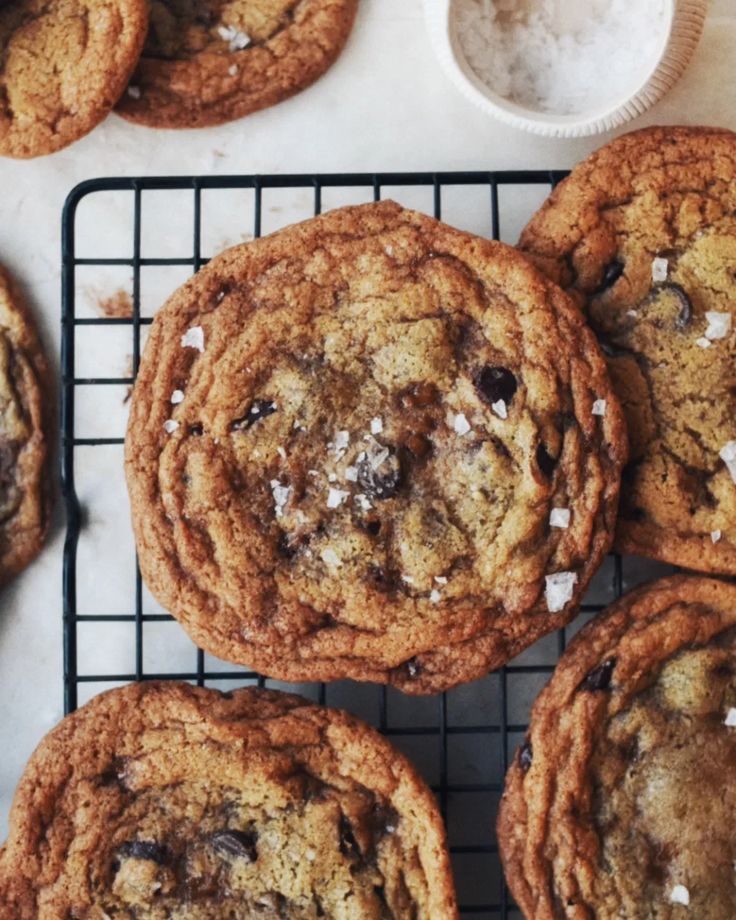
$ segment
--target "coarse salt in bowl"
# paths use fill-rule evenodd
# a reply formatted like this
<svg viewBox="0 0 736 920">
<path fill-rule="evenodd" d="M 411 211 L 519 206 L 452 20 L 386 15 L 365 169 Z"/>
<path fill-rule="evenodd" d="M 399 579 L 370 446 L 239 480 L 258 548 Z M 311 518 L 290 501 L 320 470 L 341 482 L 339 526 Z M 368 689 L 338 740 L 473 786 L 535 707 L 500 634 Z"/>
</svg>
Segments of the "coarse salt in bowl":
<svg viewBox="0 0 736 920">
<path fill-rule="evenodd" d="M 424 0 L 426 18 L 434 48 L 448 73 L 464 94 L 487 112 L 510 124 L 546 136 L 573 137 L 598 133 L 619 126 L 644 112 L 668 91 L 684 71 L 700 39 L 707 9 L 707 0 Z"/>
</svg>

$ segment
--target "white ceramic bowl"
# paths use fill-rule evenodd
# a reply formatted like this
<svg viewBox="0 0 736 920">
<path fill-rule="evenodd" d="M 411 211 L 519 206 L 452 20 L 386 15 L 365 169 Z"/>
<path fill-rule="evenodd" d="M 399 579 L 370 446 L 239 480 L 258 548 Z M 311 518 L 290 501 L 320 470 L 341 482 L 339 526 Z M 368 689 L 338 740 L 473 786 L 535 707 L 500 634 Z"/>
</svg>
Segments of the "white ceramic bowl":
<svg viewBox="0 0 736 920">
<path fill-rule="evenodd" d="M 665 0 L 666 20 L 670 27 L 663 30 L 658 52 L 653 59 L 651 68 L 637 89 L 626 97 L 607 101 L 599 108 L 581 114 L 556 115 L 523 107 L 495 93 L 473 72 L 465 57 L 455 30 L 452 9 L 454 0 L 424 0 L 425 17 L 434 49 L 444 69 L 463 94 L 487 113 L 510 125 L 538 134 L 553 137 L 576 137 L 600 133 L 621 125 L 640 115 L 655 103 L 674 85 L 686 68 L 701 36 L 709 0 Z"/>
</svg>

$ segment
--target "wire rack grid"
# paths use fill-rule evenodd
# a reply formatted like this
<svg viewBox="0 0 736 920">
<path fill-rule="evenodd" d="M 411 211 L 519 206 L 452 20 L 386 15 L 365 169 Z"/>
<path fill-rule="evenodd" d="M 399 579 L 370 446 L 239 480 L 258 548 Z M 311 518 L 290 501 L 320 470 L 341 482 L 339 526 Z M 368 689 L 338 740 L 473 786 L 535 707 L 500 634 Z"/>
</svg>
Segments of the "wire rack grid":
<svg viewBox="0 0 736 920">
<path fill-rule="evenodd" d="M 65 708 L 68 713 L 97 691 L 131 681 L 172 678 L 222 688 L 239 684 L 287 687 L 247 670 L 216 661 L 190 644 L 170 615 L 156 605 L 141 580 L 130 533 L 122 474 L 124 412 L 109 411 L 111 391 L 124 394 L 135 380 L 146 332 L 161 298 L 148 309 L 146 302 L 147 273 L 163 270 L 179 272 L 177 283 L 198 270 L 214 252 L 206 226 L 208 208 L 227 207 L 244 230 L 239 239 L 257 237 L 292 216 L 287 204 L 298 200 L 306 217 L 329 206 L 392 197 L 463 227 L 499 240 L 504 211 L 526 218 L 564 174 L 552 171 L 407 174 L 300 175 L 90 180 L 73 189 L 64 207 L 62 231 L 62 481 L 68 520 L 63 569 L 64 667 Z M 496 810 L 508 761 L 524 733 L 530 704 L 547 679 L 572 630 L 639 578 L 633 569 L 628 578 L 620 557 L 610 557 L 597 576 L 577 624 L 543 640 L 506 667 L 473 684 L 432 698 L 410 698 L 387 688 L 347 683 L 289 686 L 324 704 L 344 707 L 375 725 L 412 758 L 437 794 L 447 826 L 462 916 L 474 919 L 519 917 L 503 882 L 494 830 Z M 126 315 L 94 315 L 84 309 L 85 272 L 116 272 L 129 283 Z M 96 243 L 116 221 L 123 233 L 117 248 L 107 240 L 102 254 L 94 254 Z M 170 231 L 152 232 L 164 219 L 177 241 L 162 255 L 150 255 Z M 111 432 L 87 431 L 85 419 L 104 419 L 119 427 Z M 80 238 L 81 207 L 94 219 L 83 243 Z M 117 203 L 103 219 L 96 204 L 112 195 Z M 102 360 L 89 372 L 87 356 L 99 353 Z M 112 333 L 115 339 L 107 350 L 97 343 Z M 129 355 L 129 369 L 115 373 Z"/>
</svg>

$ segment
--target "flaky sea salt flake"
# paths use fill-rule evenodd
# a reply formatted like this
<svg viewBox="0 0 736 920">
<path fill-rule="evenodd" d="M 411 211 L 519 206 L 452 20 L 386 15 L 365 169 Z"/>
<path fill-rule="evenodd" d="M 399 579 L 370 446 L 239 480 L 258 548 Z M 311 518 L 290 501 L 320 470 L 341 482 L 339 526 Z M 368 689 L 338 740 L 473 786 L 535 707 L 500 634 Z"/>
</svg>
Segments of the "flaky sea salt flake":
<svg viewBox="0 0 736 920">
<path fill-rule="evenodd" d="M 653 283 L 661 283 L 667 280 L 669 269 L 669 264 L 667 258 L 657 257 L 653 260 L 651 268 Z"/>
<path fill-rule="evenodd" d="M 274 479 L 269 482 L 271 487 L 274 503 L 274 508 L 276 517 L 282 517 L 284 507 L 288 502 L 291 491 L 291 487 L 282 485 L 279 480 Z"/>
<path fill-rule="evenodd" d="M 165 421 L 163 426 L 166 433 L 171 434 L 179 428 L 179 422 L 173 419 L 169 419 Z"/>
<path fill-rule="evenodd" d="M 338 567 L 342 566 L 342 561 L 332 547 L 326 547 L 320 552 L 321 559 L 327 564 L 334 567 Z"/>
<path fill-rule="evenodd" d="M 220 25 L 217 30 L 218 34 L 222 40 L 228 42 L 229 50 L 232 52 L 245 49 L 251 44 L 251 38 L 245 33 L 232 26 Z"/>
<path fill-rule="evenodd" d="M 606 400 L 602 399 L 599 399 L 594 401 L 591 412 L 594 416 L 598 416 L 603 417 L 606 413 Z"/>
<path fill-rule="evenodd" d="M 335 509 L 344 503 L 349 496 L 349 492 L 333 488 L 330 488 L 328 494 L 327 503 L 327 507 L 331 509 Z"/>
<path fill-rule="evenodd" d="M 731 314 L 727 312 L 707 311 L 705 314 L 708 326 L 705 332 L 705 337 L 710 340 L 716 340 L 725 338 L 730 334 L 732 323 L 732 318 Z"/>
<path fill-rule="evenodd" d="M 706 349 L 711 347 L 711 341 L 707 338 L 703 337 L 699 337 L 696 341 L 696 345 L 701 348 Z"/>
<path fill-rule="evenodd" d="M 463 436 L 467 434 L 471 431 L 471 427 L 464 413 L 460 413 L 454 416 L 452 424 L 454 430 L 458 435 Z"/>
<path fill-rule="evenodd" d="M 434 579 L 435 582 L 441 585 L 446 585 L 448 582 L 448 578 L 444 576 L 435 576 Z"/>
<path fill-rule="evenodd" d="M 136 100 L 140 99 L 142 94 L 140 87 L 133 85 L 129 85 L 127 88 L 127 95 L 131 98 Z"/>
<path fill-rule="evenodd" d="M 286 459 L 287 455 L 285 450 L 283 446 L 278 446 L 277 448 L 277 452 L 282 459 Z"/>
<path fill-rule="evenodd" d="M 494 402 L 491 407 L 494 413 L 502 419 L 505 420 L 508 418 L 508 413 L 507 406 L 504 400 L 499 400 Z"/>
<path fill-rule="evenodd" d="M 371 433 L 374 435 L 382 433 L 383 429 L 383 423 L 381 417 L 375 417 L 371 420 L 370 427 Z"/>
<path fill-rule="evenodd" d="M 551 527 L 563 529 L 569 528 L 571 513 L 570 509 L 566 508 L 554 508 L 551 510 L 549 522 Z"/>
<path fill-rule="evenodd" d="M 670 903 L 687 906 L 690 904 L 690 896 L 689 891 L 683 884 L 677 884 L 672 889 L 669 896 Z"/>
<path fill-rule="evenodd" d="M 233 63 L 228 69 L 228 74 L 231 76 L 236 76 L 238 73 L 239 69 L 237 65 Z"/>
<path fill-rule="evenodd" d="M 711 532 L 710 537 L 713 544 L 717 543 L 721 540 L 722 534 L 721 530 L 715 530 Z"/>
<path fill-rule="evenodd" d="M 182 347 L 189 347 L 197 349 L 200 353 L 204 352 L 204 331 L 202 326 L 193 326 L 187 330 L 180 340 Z"/>
<path fill-rule="evenodd" d="M 358 482 L 358 471 L 356 467 L 352 466 L 348 466 L 345 470 L 345 479 L 350 482 Z"/>
<path fill-rule="evenodd" d="M 172 392 L 170 399 L 171 404 L 176 405 L 181 403 L 184 399 L 184 391 L 177 389 Z"/>
<path fill-rule="evenodd" d="M 577 582 L 578 578 L 577 574 L 573 572 L 559 572 L 545 577 L 546 586 L 545 593 L 548 609 L 552 613 L 561 611 L 571 599 L 573 595 L 574 587 Z"/>
<path fill-rule="evenodd" d="M 348 430 L 341 430 L 336 433 L 334 441 L 334 449 L 336 453 L 341 453 L 345 451 L 349 445 L 350 441 L 350 435 Z"/>
<path fill-rule="evenodd" d="M 358 503 L 363 511 L 367 511 L 372 509 L 372 505 L 365 494 L 360 493 L 355 496 L 355 498 Z"/>
<path fill-rule="evenodd" d="M 721 450 L 719 455 L 726 465 L 735 484 L 736 482 L 736 441 L 729 441 Z"/>
<path fill-rule="evenodd" d="M 439 602 L 441 598 L 441 593 L 437 589 L 433 589 L 430 593 L 429 598 L 430 602 L 435 604 Z"/>
<path fill-rule="evenodd" d="M 736 727 L 736 708 L 730 707 L 723 723 L 728 727 L 732 728 Z"/>
</svg>

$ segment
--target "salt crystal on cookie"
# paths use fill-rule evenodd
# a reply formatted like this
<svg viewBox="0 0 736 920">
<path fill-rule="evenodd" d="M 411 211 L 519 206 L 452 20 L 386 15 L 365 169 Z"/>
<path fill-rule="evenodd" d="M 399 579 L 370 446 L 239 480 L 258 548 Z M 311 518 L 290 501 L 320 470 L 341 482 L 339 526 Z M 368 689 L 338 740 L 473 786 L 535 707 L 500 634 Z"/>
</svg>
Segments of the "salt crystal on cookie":
<svg viewBox="0 0 736 920">
<path fill-rule="evenodd" d="M 546 586 L 545 591 L 545 595 L 549 612 L 553 613 L 561 611 L 571 599 L 573 595 L 574 587 L 577 582 L 578 578 L 577 574 L 573 572 L 559 572 L 545 577 Z"/>
</svg>

